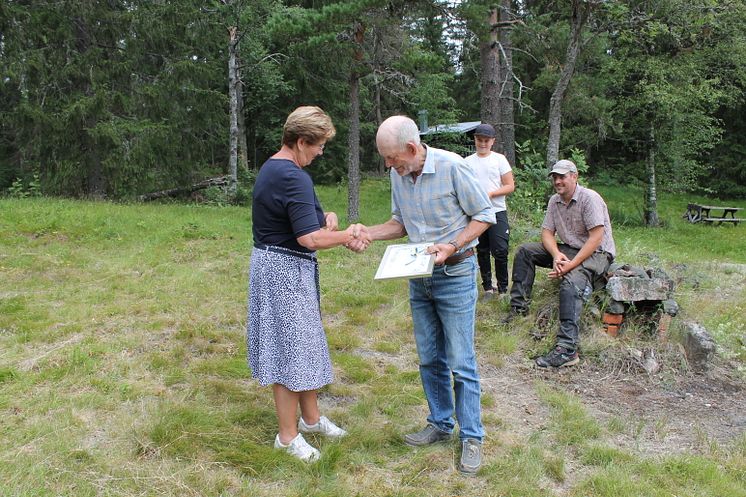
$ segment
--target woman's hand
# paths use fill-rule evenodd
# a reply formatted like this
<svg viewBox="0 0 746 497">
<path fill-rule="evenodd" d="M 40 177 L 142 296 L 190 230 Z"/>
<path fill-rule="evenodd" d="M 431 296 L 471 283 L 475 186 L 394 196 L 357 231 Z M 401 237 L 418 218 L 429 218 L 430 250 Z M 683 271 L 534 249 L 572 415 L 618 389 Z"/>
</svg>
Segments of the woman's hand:
<svg viewBox="0 0 746 497">
<path fill-rule="evenodd" d="M 325 226 L 323 229 L 330 231 L 337 231 L 339 228 L 339 224 L 337 215 L 333 212 L 326 212 L 325 215 Z"/>
</svg>

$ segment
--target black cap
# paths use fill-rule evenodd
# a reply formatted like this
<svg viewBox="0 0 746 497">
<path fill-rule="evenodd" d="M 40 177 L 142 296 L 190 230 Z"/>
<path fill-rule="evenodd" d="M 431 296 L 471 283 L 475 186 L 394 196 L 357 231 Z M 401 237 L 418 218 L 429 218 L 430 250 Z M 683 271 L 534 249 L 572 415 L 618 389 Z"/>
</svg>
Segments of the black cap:
<svg viewBox="0 0 746 497">
<path fill-rule="evenodd" d="M 477 126 L 474 131 L 474 136 L 483 136 L 491 138 L 496 138 L 496 132 L 493 126 L 489 124 L 483 123 Z"/>
</svg>

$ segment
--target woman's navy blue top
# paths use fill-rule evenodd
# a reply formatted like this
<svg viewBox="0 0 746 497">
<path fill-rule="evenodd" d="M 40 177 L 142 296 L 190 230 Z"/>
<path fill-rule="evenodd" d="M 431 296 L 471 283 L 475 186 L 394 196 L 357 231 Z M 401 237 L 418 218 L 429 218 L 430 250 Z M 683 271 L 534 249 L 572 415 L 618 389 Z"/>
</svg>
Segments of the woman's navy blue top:
<svg viewBox="0 0 746 497">
<path fill-rule="evenodd" d="M 269 159 L 261 167 L 253 189 L 252 214 L 252 228 L 254 244 L 275 245 L 302 252 L 313 252 L 297 243 L 297 238 L 321 229 L 326 224 L 323 210 L 316 195 L 310 175 L 291 161 L 286 159 Z"/>
</svg>

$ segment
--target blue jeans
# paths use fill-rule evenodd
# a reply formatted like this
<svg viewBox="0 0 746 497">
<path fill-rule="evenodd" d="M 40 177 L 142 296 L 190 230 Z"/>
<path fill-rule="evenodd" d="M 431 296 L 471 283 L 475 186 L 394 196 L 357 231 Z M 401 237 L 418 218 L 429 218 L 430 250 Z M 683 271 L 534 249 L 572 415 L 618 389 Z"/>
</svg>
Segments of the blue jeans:
<svg viewBox="0 0 746 497">
<path fill-rule="evenodd" d="M 481 421 L 480 386 L 474 343 L 475 312 L 477 293 L 476 281 L 477 265 L 473 256 L 453 266 L 436 266 L 431 277 L 410 280 L 410 300 L 416 345 L 420 363 L 420 375 L 430 411 L 427 421 L 443 431 L 451 433 L 455 427 L 454 412 L 459 424 L 459 439 L 473 438 L 481 441 L 485 435 Z M 453 389 L 450 385 L 453 376 Z"/>
</svg>

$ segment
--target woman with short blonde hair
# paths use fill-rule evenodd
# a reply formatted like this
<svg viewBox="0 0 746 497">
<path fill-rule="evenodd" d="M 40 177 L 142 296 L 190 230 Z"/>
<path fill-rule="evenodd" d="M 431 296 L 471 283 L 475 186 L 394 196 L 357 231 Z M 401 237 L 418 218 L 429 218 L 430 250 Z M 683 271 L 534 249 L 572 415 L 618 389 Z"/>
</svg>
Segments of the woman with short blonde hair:
<svg viewBox="0 0 746 497">
<path fill-rule="evenodd" d="M 298 108 L 289 115 L 284 125 L 283 130 L 282 145 L 294 146 L 298 139 L 303 138 L 315 143 L 325 142 L 332 139 L 336 135 L 336 130 L 330 117 L 321 108 L 314 106 L 303 106 Z"/>
<path fill-rule="evenodd" d="M 316 251 L 348 244 L 355 239 L 361 239 L 366 247 L 370 240 L 359 225 L 352 225 L 343 231 L 338 231 L 338 219 L 336 213 L 323 211 L 316 195 L 311 177 L 303 169 L 323 153 L 325 142 L 336 134 L 330 117 L 318 107 L 305 106 L 297 109 L 289 115 L 284 126 L 281 149 L 263 164 L 257 176 L 253 191 L 252 216 L 253 249 L 250 263 L 247 332 L 248 360 L 253 376 L 262 385 L 272 385 L 279 427 L 274 445 L 307 462 L 319 458 L 319 451 L 307 443 L 300 432 L 317 433 L 332 437 L 342 437 L 347 433 L 319 413 L 317 390 L 332 382 L 333 376 L 327 342 L 320 315 L 319 273 Z M 297 419 L 297 410 L 300 405 L 301 419 Z"/>
</svg>

